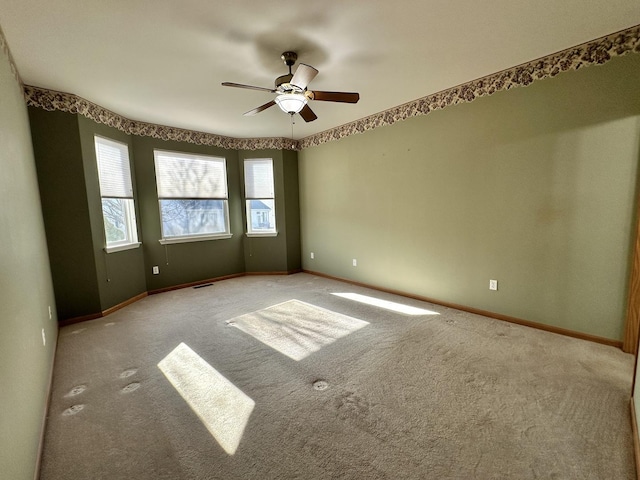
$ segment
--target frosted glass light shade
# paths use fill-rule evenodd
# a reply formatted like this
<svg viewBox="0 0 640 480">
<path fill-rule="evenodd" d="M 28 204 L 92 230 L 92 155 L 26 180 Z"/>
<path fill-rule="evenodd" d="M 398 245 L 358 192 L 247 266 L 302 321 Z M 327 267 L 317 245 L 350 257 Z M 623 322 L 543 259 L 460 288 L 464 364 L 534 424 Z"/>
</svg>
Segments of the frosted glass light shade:
<svg viewBox="0 0 640 480">
<path fill-rule="evenodd" d="M 302 94 L 294 94 L 291 93 L 287 94 L 282 94 L 278 95 L 275 99 L 276 104 L 280 107 L 283 112 L 291 114 L 298 113 L 303 109 L 307 102 L 307 98 Z"/>
</svg>

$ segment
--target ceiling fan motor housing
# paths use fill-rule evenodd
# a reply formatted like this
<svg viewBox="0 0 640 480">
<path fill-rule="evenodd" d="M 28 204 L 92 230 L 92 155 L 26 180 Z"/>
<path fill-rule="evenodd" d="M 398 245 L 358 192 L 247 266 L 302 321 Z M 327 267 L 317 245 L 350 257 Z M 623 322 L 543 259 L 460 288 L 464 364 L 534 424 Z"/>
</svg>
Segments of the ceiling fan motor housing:
<svg viewBox="0 0 640 480">
<path fill-rule="evenodd" d="M 293 74 L 289 73 L 278 77 L 275 81 L 275 88 L 278 90 L 290 90 L 294 89 L 290 86 L 290 82 L 293 77 Z M 283 87 L 282 89 L 278 88 L 282 86 Z"/>
<path fill-rule="evenodd" d="M 297 55 L 295 52 L 289 51 L 285 51 L 287 52 L 282 53 L 281 58 L 287 66 L 292 67 L 290 66 L 294 65 L 297 59 Z"/>
</svg>

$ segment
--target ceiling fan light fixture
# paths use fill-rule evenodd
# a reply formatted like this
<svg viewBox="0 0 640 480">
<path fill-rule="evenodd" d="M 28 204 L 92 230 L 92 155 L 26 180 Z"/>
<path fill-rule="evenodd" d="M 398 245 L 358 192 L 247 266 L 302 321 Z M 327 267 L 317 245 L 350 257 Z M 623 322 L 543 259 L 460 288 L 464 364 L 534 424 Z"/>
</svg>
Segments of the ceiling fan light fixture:
<svg viewBox="0 0 640 480">
<path fill-rule="evenodd" d="M 301 94 L 291 93 L 284 93 L 276 96 L 275 101 L 279 108 L 286 113 L 291 114 L 299 113 L 304 107 L 307 103 L 307 99 L 305 95 Z"/>
</svg>

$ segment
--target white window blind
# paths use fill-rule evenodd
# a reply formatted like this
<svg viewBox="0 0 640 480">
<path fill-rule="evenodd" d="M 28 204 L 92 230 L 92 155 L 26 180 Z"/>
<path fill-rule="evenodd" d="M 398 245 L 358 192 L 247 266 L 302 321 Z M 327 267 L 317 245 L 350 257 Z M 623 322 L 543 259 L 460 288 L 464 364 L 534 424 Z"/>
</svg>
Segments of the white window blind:
<svg viewBox="0 0 640 480">
<path fill-rule="evenodd" d="M 133 194 L 128 149 L 128 145 L 96 136 L 95 141 L 101 196 L 112 198 L 133 198 Z"/>
<path fill-rule="evenodd" d="M 159 198 L 181 198 L 185 199 L 208 198 L 227 199 L 226 163 L 224 158 L 182 154 L 173 152 L 154 151 L 158 194 Z"/>
<path fill-rule="evenodd" d="M 277 234 L 276 225 L 275 197 L 274 184 L 273 161 L 271 158 L 260 158 L 258 159 L 244 159 L 244 166 L 245 194 L 247 229 L 247 236 L 273 236 Z"/>
<path fill-rule="evenodd" d="M 184 153 L 155 150 L 154 154 L 156 173 L 156 180 L 161 219 L 162 238 L 161 243 L 171 243 L 226 238 L 231 238 L 229 223 L 227 178 L 226 173 L 226 160 L 222 158 Z"/>
<path fill-rule="evenodd" d="M 100 137 L 95 135 L 94 140 L 99 181 L 105 237 L 105 250 L 110 253 L 125 249 L 138 247 L 137 225 L 128 148 L 127 144 Z"/>
<path fill-rule="evenodd" d="M 259 198 L 274 198 L 274 184 L 272 159 L 251 159 L 244 162 L 245 178 L 245 194 L 246 198 L 254 199 Z"/>
</svg>

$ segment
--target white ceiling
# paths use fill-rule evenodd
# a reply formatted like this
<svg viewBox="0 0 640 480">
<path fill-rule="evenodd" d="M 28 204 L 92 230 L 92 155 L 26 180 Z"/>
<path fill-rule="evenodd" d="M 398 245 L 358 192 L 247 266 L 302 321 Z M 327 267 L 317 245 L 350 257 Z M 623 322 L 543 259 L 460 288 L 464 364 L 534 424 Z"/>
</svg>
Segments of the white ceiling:
<svg viewBox="0 0 640 480">
<path fill-rule="evenodd" d="M 225 81 L 273 88 L 274 78 L 288 72 L 279 55 L 286 50 L 297 51 L 300 60 L 321 71 L 309 86 L 311 90 L 358 91 L 362 97 L 357 105 L 322 102 L 309 102 L 319 119 L 307 124 L 298 116 L 292 134 L 297 139 L 347 123 L 441 90 L 636 25 L 640 24 L 640 0 L 353 0 L 293 1 L 267 0 L 0 0 L 0 23 L 24 84 L 72 93 L 111 110 L 127 118 L 234 137 L 291 137 L 290 118 L 275 106 L 255 116 L 245 118 L 242 113 L 272 100 L 273 94 L 220 86 Z"/>
</svg>

